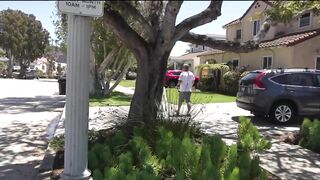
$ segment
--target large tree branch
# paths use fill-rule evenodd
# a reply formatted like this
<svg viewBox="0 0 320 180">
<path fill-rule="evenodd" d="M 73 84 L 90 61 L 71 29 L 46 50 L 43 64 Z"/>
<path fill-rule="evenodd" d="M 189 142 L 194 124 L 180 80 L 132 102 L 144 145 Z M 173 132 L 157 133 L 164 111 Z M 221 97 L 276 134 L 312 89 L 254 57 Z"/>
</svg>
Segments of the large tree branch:
<svg viewBox="0 0 320 180">
<path fill-rule="evenodd" d="M 144 27 L 143 28 L 146 32 L 147 37 L 153 42 L 155 39 L 155 34 L 154 30 L 150 25 L 149 23 L 137 9 L 137 8 L 133 6 L 130 2 L 126 1 L 119 1 L 115 2 L 110 2 L 110 6 L 111 5 L 114 7 L 121 8 L 119 12 L 126 12 L 121 14 L 129 13 L 128 14 L 136 21 L 139 22 L 140 26 Z"/>
<path fill-rule="evenodd" d="M 146 50 L 147 44 L 144 40 L 137 32 L 133 30 L 121 16 L 118 12 L 113 10 L 109 7 L 105 7 L 104 12 L 104 24 L 106 28 L 110 28 L 115 35 L 124 43 L 128 46 L 127 47 L 131 49 L 133 53 L 136 57 L 138 59 L 146 53 Z"/>
<path fill-rule="evenodd" d="M 222 40 L 217 40 L 213 38 L 209 37 L 205 35 L 200 35 L 192 33 L 188 33 L 180 39 L 181 41 L 188 42 L 195 44 L 199 44 L 204 45 L 210 47 L 214 49 L 225 51 L 229 51 L 237 53 L 244 53 L 252 51 L 258 48 L 258 45 L 256 45 L 251 41 L 248 42 L 244 44 L 241 44 L 237 42 L 226 41 Z"/>
<path fill-rule="evenodd" d="M 221 15 L 221 11 L 222 1 L 217 1 L 211 0 L 211 2 L 209 6 L 203 11 L 200 13 L 190 17 L 184 20 L 176 26 L 175 33 L 174 42 L 178 40 L 185 35 L 192 29 L 197 27 L 208 23 L 216 19 Z"/>
<path fill-rule="evenodd" d="M 109 66 L 116 56 L 116 55 L 118 52 L 120 48 L 121 50 L 122 46 L 117 46 L 113 48 L 109 54 L 105 57 L 103 61 L 100 65 L 98 69 L 98 73 L 100 73 L 100 74 L 104 72 L 108 66 Z"/>
<path fill-rule="evenodd" d="M 165 13 L 162 26 L 162 35 L 164 39 L 164 41 L 171 41 L 173 37 L 175 30 L 175 24 L 177 15 L 179 12 L 183 1 L 170 1 L 166 3 Z"/>
</svg>

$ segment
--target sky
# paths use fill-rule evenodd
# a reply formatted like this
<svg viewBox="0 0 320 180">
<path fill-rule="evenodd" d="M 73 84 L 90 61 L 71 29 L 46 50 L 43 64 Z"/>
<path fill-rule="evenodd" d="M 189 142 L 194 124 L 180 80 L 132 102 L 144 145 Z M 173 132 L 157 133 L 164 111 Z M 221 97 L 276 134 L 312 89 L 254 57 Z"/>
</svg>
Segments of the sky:
<svg viewBox="0 0 320 180">
<path fill-rule="evenodd" d="M 0 1 L 0 11 L 8 8 L 13 9 L 17 9 L 23 11 L 24 13 L 31 14 L 35 15 L 37 20 L 40 20 L 44 28 L 48 30 L 52 39 L 55 39 L 56 37 L 54 33 L 54 26 L 52 22 L 56 18 L 54 14 L 55 14 L 56 10 L 55 1 Z M 248 8 L 251 5 L 252 1 L 224 1 L 222 7 L 222 15 L 212 22 L 202 26 L 196 28 L 190 31 L 195 33 L 204 34 L 216 34 L 225 35 L 225 30 L 221 27 L 229 22 L 242 16 L 243 14 Z M 177 17 L 177 23 L 178 23 L 185 19 L 202 11 L 209 5 L 210 1 L 185 1 L 183 4 Z M 171 56 L 179 56 L 185 53 L 188 48 L 189 48 L 188 43 L 178 41 L 171 52 Z"/>
</svg>

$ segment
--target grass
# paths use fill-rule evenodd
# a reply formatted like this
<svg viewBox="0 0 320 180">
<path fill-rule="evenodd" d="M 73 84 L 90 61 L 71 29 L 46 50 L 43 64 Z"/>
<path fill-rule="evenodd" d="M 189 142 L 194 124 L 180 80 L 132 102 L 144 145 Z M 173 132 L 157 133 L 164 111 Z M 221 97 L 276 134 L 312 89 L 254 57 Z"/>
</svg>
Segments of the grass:
<svg viewBox="0 0 320 180">
<path fill-rule="evenodd" d="M 131 101 L 132 97 L 124 94 L 120 92 L 114 91 L 116 92 L 112 92 L 110 96 L 106 97 L 90 97 L 89 106 L 92 107 L 113 106 L 129 106 Z M 216 93 L 196 91 L 192 93 L 191 98 L 191 104 L 214 103 L 235 102 L 236 97 L 234 96 L 230 96 Z M 173 88 L 167 88 L 166 90 L 167 96 L 167 98 L 170 103 L 177 104 L 178 102 L 179 93 L 178 93 L 177 89 Z"/>
<path fill-rule="evenodd" d="M 90 97 L 89 104 L 90 107 L 94 107 L 109 106 L 129 106 L 131 101 L 131 98 L 133 97 L 124 94 L 120 92 L 114 91 L 116 92 L 112 92 L 110 96 L 106 97 Z"/>
<path fill-rule="evenodd" d="M 122 80 L 119 84 L 120 86 L 127 87 L 135 87 L 135 80 Z"/>
<path fill-rule="evenodd" d="M 191 103 L 193 104 L 212 103 L 218 103 L 231 102 L 235 102 L 236 98 L 235 96 L 231 96 L 215 93 L 210 92 L 206 92 L 194 91 L 191 96 Z M 173 88 L 167 88 L 166 91 L 167 98 L 169 102 L 174 104 L 178 104 L 179 93 L 177 89 Z"/>
</svg>

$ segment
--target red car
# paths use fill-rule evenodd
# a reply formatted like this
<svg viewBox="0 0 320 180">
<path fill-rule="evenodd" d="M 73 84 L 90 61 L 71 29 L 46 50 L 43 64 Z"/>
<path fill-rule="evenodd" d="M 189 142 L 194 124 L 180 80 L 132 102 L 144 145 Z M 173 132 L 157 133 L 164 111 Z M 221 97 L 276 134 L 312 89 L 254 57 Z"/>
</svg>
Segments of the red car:
<svg viewBox="0 0 320 180">
<path fill-rule="evenodd" d="M 171 88 L 176 87 L 180 74 L 184 71 L 180 70 L 168 70 L 165 76 L 164 81 L 164 85 L 165 87 L 169 87 Z M 197 87 L 197 84 L 199 80 L 199 77 L 197 76 L 195 76 L 195 80 L 193 86 L 196 87 Z"/>
</svg>

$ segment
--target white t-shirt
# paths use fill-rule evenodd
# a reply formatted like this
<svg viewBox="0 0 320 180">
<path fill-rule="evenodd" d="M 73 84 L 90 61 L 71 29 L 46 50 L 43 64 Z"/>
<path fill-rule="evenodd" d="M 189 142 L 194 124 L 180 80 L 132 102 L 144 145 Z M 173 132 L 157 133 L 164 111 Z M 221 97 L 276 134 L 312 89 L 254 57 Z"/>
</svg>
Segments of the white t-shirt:
<svg viewBox="0 0 320 180">
<path fill-rule="evenodd" d="M 194 74 L 190 71 L 184 71 L 180 74 L 179 79 L 180 82 L 181 80 L 180 87 L 180 92 L 191 92 L 192 90 L 193 82 L 195 79 L 195 78 Z"/>
</svg>

